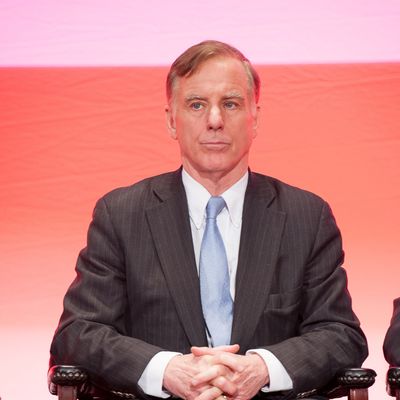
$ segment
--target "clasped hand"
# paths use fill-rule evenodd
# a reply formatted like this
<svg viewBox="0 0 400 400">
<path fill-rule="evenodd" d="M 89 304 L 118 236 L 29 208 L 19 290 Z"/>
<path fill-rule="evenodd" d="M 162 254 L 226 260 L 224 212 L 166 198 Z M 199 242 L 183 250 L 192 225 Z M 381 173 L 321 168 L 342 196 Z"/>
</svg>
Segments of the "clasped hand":
<svg viewBox="0 0 400 400">
<path fill-rule="evenodd" d="M 231 345 L 213 348 L 203 347 L 192 347 L 191 353 L 174 357 L 168 364 L 164 374 L 164 387 L 170 392 L 183 399 L 192 400 L 213 400 L 220 397 L 238 400 L 245 400 L 253 398 L 259 390 L 269 382 L 268 368 L 262 358 L 257 354 L 238 355 L 239 345 Z"/>
</svg>

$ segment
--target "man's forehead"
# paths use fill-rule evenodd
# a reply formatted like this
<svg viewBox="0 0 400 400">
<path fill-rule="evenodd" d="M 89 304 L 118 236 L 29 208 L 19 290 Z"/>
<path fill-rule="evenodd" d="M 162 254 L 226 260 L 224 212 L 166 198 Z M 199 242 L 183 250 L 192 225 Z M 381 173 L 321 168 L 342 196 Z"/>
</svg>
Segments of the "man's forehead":
<svg viewBox="0 0 400 400">
<path fill-rule="evenodd" d="M 193 96 L 199 92 L 207 91 L 211 92 L 224 92 L 225 94 L 232 93 L 240 94 L 248 90 L 249 85 L 248 78 L 244 69 L 240 64 L 234 65 L 230 64 L 218 63 L 211 64 L 213 60 L 210 60 L 207 65 L 206 63 L 194 73 L 186 77 L 181 77 L 176 80 L 176 89 L 183 91 L 187 95 L 193 92 Z"/>
<path fill-rule="evenodd" d="M 207 70 L 207 72 L 218 70 L 223 70 L 227 73 L 234 71 L 239 75 L 246 74 L 246 70 L 244 64 L 239 60 L 235 58 L 227 56 L 216 56 L 205 60 L 202 62 L 188 75 L 180 78 L 185 79 L 190 79 L 202 74 L 203 70 Z"/>
</svg>

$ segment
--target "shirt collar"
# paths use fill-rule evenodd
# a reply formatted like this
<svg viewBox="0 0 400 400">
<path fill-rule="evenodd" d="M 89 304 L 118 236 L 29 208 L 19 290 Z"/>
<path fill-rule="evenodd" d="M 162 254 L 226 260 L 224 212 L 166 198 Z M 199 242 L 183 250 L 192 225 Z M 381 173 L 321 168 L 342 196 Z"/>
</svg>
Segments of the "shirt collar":
<svg viewBox="0 0 400 400">
<path fill-rule="evenodd" d="M 190 218 L 191 218 L 197 229 L 200 229 L 204 221 L 205 215 L 205 208 L 211 196 L 207 189 L 193 178 L 182 168 L 182 180 L 185 190 L 187 198 Z M 244 200 L 245 193 L 248 181 L 248 170 L 247 172 L 233 185 L 220 195 L 225 201 L 231 222 L 236 227 L 240 227 L 241 223 Z"/>
</svg>

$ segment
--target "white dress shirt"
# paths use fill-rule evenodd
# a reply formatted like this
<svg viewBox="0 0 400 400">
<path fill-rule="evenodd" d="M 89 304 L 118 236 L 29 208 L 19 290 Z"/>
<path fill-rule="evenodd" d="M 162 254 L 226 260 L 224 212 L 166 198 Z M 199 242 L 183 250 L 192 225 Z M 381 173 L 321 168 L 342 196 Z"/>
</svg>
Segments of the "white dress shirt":
<svg viewBox="0 0 400 400">
<path fill-rule="evenodd" d="M 217 222 L 226 250 L 230 279 L 230 290 L 233 300 L 235 296 L 235 284 L 238 260 L 244 198 L 248 180 L 248 171 L 243 177 L 221 195 L 226 202 L 226 206 L 217 217 Z M 181 175 L 187 198 L 192 236 L 197 270 L 199 270 L 199 263 L 201 243 L 205 228 L 206 207 L 211 195 L 202 185 L 195 180 L 183 169 Z M 139 379 L 138 384 L 146 394 L 158 397 L 166 398 L 170 395 L 162 390 L 163 376 L 166 367 L 171 358 L 181 353 L 163 351 L 158 353 L 152 358 Z M 292 389 L 293 383 L 286 370 L 277 358 L 270 352 L 264 349 L 251 349 L 246 352 L 257 353 L 262 357 L 268 367 L 270 381 L 268 386 L 261 389 L 268 392 Z"/>
</svg>

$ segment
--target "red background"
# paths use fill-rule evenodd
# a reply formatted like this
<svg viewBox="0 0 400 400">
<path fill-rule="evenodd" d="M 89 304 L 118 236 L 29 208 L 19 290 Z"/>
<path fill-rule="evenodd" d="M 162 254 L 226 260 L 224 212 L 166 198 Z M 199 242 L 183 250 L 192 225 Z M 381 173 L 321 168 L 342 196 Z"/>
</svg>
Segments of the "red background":
<svg viewBox="0 0 400 400">
<path fill-rule="evenodd" d="M 45 380 L 49 344 L 62 309 L 62 297 L 74 275 L 73 269 L 78 251 L 84 246 L 87 227 L 96 198 L 117 186 L 128 185 L 144 177 L 177 168 L 179 164 L 179 153 L 176 143 L 169 138 L 165 127 L 164 108 L 164 80 L 168 69 L 162 68 L 0 68 L 0 338 L 0 395 L 5 400 L 23 397 L 24 387 L 34 388 L 32 398 L 48 398 Z M 371 357 L 364 364 L 377 370 L 379 377 L 371 399 L 385 398 L 383 381 L 387 366 L 380 349 L 392 310 L 392 300 L 399 296 L 400 158 L 400 63 L 381 64 L 258 66 L 262 78 L 261 117 L 258 136 L 253 145 L 251 164 L 253 170 L 268 174 L 317 193 L 330 203 L 343 234 L 349 283 L 355 308 L 369 341 Z M 26 375 L 28 365 L 33 369 Z"/>
</svg>

